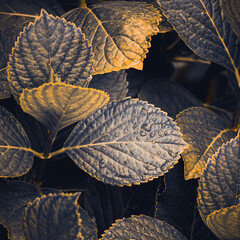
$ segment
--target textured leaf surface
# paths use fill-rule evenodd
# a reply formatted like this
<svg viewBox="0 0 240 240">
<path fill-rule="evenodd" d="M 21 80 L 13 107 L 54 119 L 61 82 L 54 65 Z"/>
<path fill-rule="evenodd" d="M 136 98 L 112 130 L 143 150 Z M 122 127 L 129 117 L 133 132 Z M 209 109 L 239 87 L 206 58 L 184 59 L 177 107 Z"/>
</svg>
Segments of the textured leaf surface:
<svg viewBox="0 0 240 240">
<path fill-rule="evenodd" d="M 24 88 L 32 88 L 37 87 L 45 83 L 53 81 L 52 77 L 54 73 L 58 74 L 60 81 L 84 87 L 91 78 L 93 60 L 92 57 L 91 47 L 89 47 L 87 41 L 81 31 L 74 24 L 66 22 L 65 19 L 61 19 L 48 14 L 45 10 L 42 10 L 40 17 L 35 20 L 34 23 L 30 23 L 28 27 L 24 29 L 17 41 L 10 56 L 8 67 L 9 81 L 14 96 L 18 98 Z"/>
<path fill-rule="evenodd" d="M 184 162 L 184 174 L 186 180 L 193 178 L 198 178 L 202 172 L 205 166 L 207 158 L 212 151 L 217 150 L 216 148 L 221 146 L 221 143 L 229 139 L 228 133 L 223 133 L 222 131 L 228 128 L 224 120 L 214 113 L 204 108 L 197 107 L 193 107 L 183 111 L 177 117 L 176 121 L 178 125 L 183 136 L 184 141 L 188 142 L 188 147 L 183 151 L 182 155 Z M 206 158 L 202 158 L 202 156 L 207 150 L 208 154 L 206 152 Z"/>
<path fill-rule="evenodd" d="M 22 175 L 29 171 L 32 166 L 33 162 L 33 153 L 31 152 L 30 145 L 28 138 L 22 127 L 15 117 L 9 112 L 2 107 L 0 107 L 0 177 L 14 177 Z"/>
<path fill-rule="evenodd" d="M 78 212 L 78 208 L 77 201 L 80 194 L 49 194 L 48 196 L 44 195 L 40 198 L 35 199 L 32 203 L 29 203 L 25 210 L 23 226 L 26 240 L 30 240 L 35 239 L 37 240 L 44 239 L 75 240 L 84 239 L 80 232 L 80 228 L 81 222 L 80 215 Z"/>
<path fill-rule="evenodd" d="M 30 114 L 44 124 L 50 129 L 56 129 L 60 130 L 65 127 L 86 117 L 107 103 L 109 99 L 108 95 L 102 91 L 97 90 L 88 88 L 84 88 L 63 83 L 47 83 L 39 87 L 31 90 L 25 89 L 22 94 L 20 98 L 20 103 L 24 111 Z"/>
<path fill-rule="evenodd" d="M 23 220 L 24 210 L 28 203 L 29 202 L 34 200 L 35 198 L 40 196 L 39 192 L 33 185 L 26 182 L 20 182 L 16 181 L 12 182 L 7 181 L 0 183 L 0 222 L 8 228 L 10 240 L 11 239 L 25 240 L 22 226 Z"/>
<path fill-rule="evenodd" d="M 208 162 L 207 166 L 202 175 L 199 182 L 198 195 L 198 207 L 204 219 L 213 212 L 222 208 L 230 207 L 233 205 L 239 204 L 240 192 L 240 177 L 239 173 L 240 155 L 240 130 L 237 136 L 233 139 L 222 146 L 212 157 Z"/>
<path fill-rule="evenodd" d="M 185 142 L 181 139 L 181 135 L 175 123 L 163 112 L 153 106 L 141 101 L 130 99 L 126 99 L 118 102 L 113 102 L 100 109 L 77 125 L 65 143 L 63 149 L 73 160 L 78 166 L 88 173 L 101 181 L 115 185 L 129 185 L 147 181 L 162 175 L 177 162 L 181 153 L 185 146 Z"/>
<path fill-rule="evenodd" d="M 9 13 L 11 14 L 0 14 L 0 98 L 6 98 L 10 96 L 11 92 L 8 84 L 7 77 L 7 69 L 6 71 L 7 64 L 12 47 L 13 47 L 18 35 L 29 22 L 34 20 L 34 18 L 25 16 L 28 15 L 39 15 L 42 8 L 43 8 L 51 14 L 61 16 L 64 12 L 60 5 L 54 0 L 44 1 L 46 0 L 22 0 L 20 5 L 18 0 L 1 0 L 0 8 L 0 12 Z M 23 16 L 15 16 L 10 13 L 17 14 L 23 14 Z"/>
<path fill-rule="evenodd" d="M 109 1 L 107 2 L 95 3 L 86 8 L 79 8 L 71 10 L 62 16 L 65 18 L 75 23 L 85 34 L 89 42 L 93 46 L 94 58 L 95 62 L 94 69 L 94 74 L 101 74 L 114 71 L 118 71 L 122 69 L 134 68 L 142 70 L 143 64 L 143 60 L 146 56 L 147 50 L 150 46 L 150 42 L 151 36 L 158 33 L 158 24 L 161 19 L 158 10 L 152 6 L 145 3 L 138 2 L 116 1 Z"/>
<path fill-rule="evenodd" d="M 239 222 L 240 214 L 240 204 L 227 208 L 224 208 L 214 212 L 207 217 L 207 224 L 208 226 L 214 233 L 220 239 L 240 239 L 240 220 Z"/>
<path fill-rule="evenodd" d="M 108 73 L 99 75 L 94 75 L 89 85 L 89 87 L 98 89 L 106 92 L 109 94 L 111 101 L 125 98 L 127 96 L 128 88 L 128 83 L 126 79 L 127 74 L 126 74 L 125 70 L 120 70 L 122 71 Z"/>
<path fill-rule="evenodd" d="M 142 215 L 138 216 L 133 216 L 129 218 L 118 220 L 116 222 L 103 236 L 102 240 L 110 240 L 114 239 L 123 240 L 135 239 L 142 240 L 162 240 L 166 239 L 179 240 L 186 240 L 186 238 L 177 230 L 173 227 L 166 223 L 150 217 Z"/>
<path fill-rule="evenodd" d="M 238 81 L 238 85 L 240 86 L 240 78 L 238 70 L 240 66 L 240 40 L 231 28 L 220 6 L 220 1 L 218 0 L 178 0 L 158 0 L 158 1 L 169 21 L 172 24 L 179 35 L 184 41 L 195 53 L 204 58 L 222 65 L 234 71 Z"/>
</svg>

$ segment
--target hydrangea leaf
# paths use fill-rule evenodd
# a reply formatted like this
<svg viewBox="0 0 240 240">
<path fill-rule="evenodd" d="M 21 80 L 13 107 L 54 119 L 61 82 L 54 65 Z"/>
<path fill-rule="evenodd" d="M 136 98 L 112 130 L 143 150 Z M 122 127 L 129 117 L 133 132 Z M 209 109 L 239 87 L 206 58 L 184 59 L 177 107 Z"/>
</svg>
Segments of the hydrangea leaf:
<svg viewBox="0 0 240 240">
<path fill-rule="evenodd" d="M 125 70 L 119 70 L 121 71 L 95 75 L 94 75 L 89 85 L 89 87 L 95 88 L 106 92 L 109 94 L 111 101 L 115 100 L 119 100 L 124 98 L 127 96 L 128 88 L 128 83 L 126 79 L 127 74 L 126 74 Z"/>
<path fill-rule="evenodd" d="M 196 54 L 206 59 L 217 63 L 225 67 L 234 71 L 238 82 L 240 88 L 240 77 L 238 68 L 240 67 L 240 40 L 232 29 L 227 19 L 220 6 L 220 1 L 218 0 L 178 0 L 158 0 L 163 12 L 167 17 L 169 21 L 182 39 Z"/>
<path fill-rule="evenodd" d="M 30 147 L 30 144 L 27 136 L 24 130 L 20 124 L 14 116 L 9 112 L 2 107 L 0 107 L 0 177 L 15 177 L 20 176 L 24 174 L 29 171 L 33 164 L 33 153 Z"/>
<path fill-rule="evenodd" d="M 184 162 L 184 174 L 186 180 L 194 178 L 199 178 L 200 174 L 202 173 L 206 163 L 206 158 L 201 155 L 206 154 L 203 156 L 209 157 L 210 153 L 220 147 L 223 142 L 227 141 L 231 137 L 233 133 L 226 131 L 228 127 L 224 121 L 219 116 L 207 109 L 199 107 L 194 107 L 185 110 L 180 113 L 177 117 L 176 122 L 179 127 L 181 132 L 183 135 L 183 139 L 188 143 L 188 147 L 183 151 L 182 155 Z"/>
<path fill-rule="evenodd" d="M 10 239 L 25 240 L 23 230 L 22 224 L 23 220 L 24 210 L 28 203 L 34 200 L 35 198 L 40 196 L 39 192 L 32 184 L 25 182 L 16 181 L 12 182 L 7 181 L 0 183 L 0 223 L 1 223 L 8 228 L 9 235 Z"/>
<path fill-rule="evenodd" d="M 34 22 L 29 24 L 27 28 L 25 28 L 18 38 L 10 56 L 8 66 L 8 78 L 12 93 L 18 101 L 23 88 L 34 88 L 46 83 L 51 82 L 54 74 L 58 74 L 60 81 L 84 87 L 91 78 L 92 68 L 93 62 L 91 48 L 81 31 L 74 24 L 66 22 L 66 20 L 51 16 L 43 9 L 40 16 Z"/>
<path fill-rule="evenodd" d="M 159 11 L 151 5 L 142 2 L 120 1 L 109 1 L 92 4 L 85 8 L 78 8 L 71 10 L 63 15 L 64 18 L 75 23 L 82 30 L 89 42 L 93 46 L 94 58 L 95 62 L 93 74 L 101 74 L 114 71 L 118 71 L 122 69 L 134 68 L 142 70 L 143 66 L 143 61 L 150 46 L 150 42 L 151 36 L 159 32 L 158 24 L 161 19 L 160 16 Z"/>
<path fill-rule="evenodd" d="M 117 220 L 115 224 L 107 230 L 101 239 L 104 240 L 110 240 L 114 239 L 123 240 L 135 239 L 142 240 L 159 240 L 163 239 L 176 240 L 187 240 L 180 232 L 170 225 L 165 222 L 143 215 L 138 216 L 132 216 L 129 218 Z"/>
<path fill-rule="evenodd" d="M 214 212 L 207 216 L 207 225 L 212 231 L 219 239 L 240 239 L 240 223 L 239 219 L 240 213 L 240 204 L 225 208 L 223 208 Z"/>
<path fill-rule="evenodd" d="M 80 215 L 78 211 L 78 203 L 79 193 L 73 194 L 62 194 L 52 194 L 44 195 L 39 198 L 36 198 L 32 203 L 30 202 L 25 209 L 23 224 L 24 234 L 26 240 L 36 239 L 34 240 L 45 239 L 73 240 L 84 239 L 80 231 L 81 226 L 81 222 Z"/>
<path fill-rule="evenodd" d="M 239 168 L 240 156 L 240 130 L 237 136 L 222 146 L 208 161 L 208 163 L 201 177 L 199 182 L 198 195 L 198 208 L 204 220 L 207 216 L 217 210 L 224 208 L 230 207 L 234 205 L 239 204 L 240 182 Z"/>
<path fill-rule="evenodd" d="M 109 96 L 104 92 L 99 90 L 88 88 L 84 88 L 63 83 L 46 83 L 39 87 L 30 90 L 24 89 L 22 94 L 20 98 L 20 103 L 24 111 L 30 114 L 45 125 L 50 129 L 55 129 L 60 130 L 65 127 L 86 117 L 104 105 L 109 101 Z"/>
<path fill-rule="evenodd" d="M 78 166 L 92 176 L 106 183 L 114 185 L 126 185 L 137 184 L 141 182 L 146 182 L 166 173 L 177 161 L 180 157 L 180 154 L 186 145 L 182 139 L 178 128 L 171 118 L 167 117 L 167 114 L 154 106 L 138 100 L 130 99 L 126 99 L 121 101 L 111 103 L 101 108 L 77 125 L 65 143 L 61 151 L 65 151 L 73 160 Z"/>
</svg>

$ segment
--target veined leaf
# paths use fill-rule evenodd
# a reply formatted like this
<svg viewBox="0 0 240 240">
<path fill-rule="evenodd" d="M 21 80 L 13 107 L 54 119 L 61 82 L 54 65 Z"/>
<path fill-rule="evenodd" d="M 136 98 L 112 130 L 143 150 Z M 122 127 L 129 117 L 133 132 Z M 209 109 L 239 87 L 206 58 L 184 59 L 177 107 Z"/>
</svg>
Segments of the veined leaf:
<svg viewBox="0 0 240 240">
<path fill-rule="evenodd" d="M 225 208 L 223 208 L 214 212 L 207 216 L 207 224 L 208 226 L 216 236 L 220 239 L 230 239 L 228 240 L 236 239 L 240 239 L 240 223 L 239 219 L 240 213 L 240 204 Z"/>
<path fill-rule="evenodd" d="M 224 14 L 221 9 L 219 0 L 158 0 L 158 1 L 169 21 L 172 24 L 179 35 L 184 41 L 195 53 L 204 58 L 222 65 L 234 71 L 240 88 L 240 77 L 238 68 L 240 67 L 240 40 L 232 29 Z"/>
<path fill-rule="evenodd" d="M 198 195 L 198 204 L 199 210 L 204 220 L 210 214 L 217 210 L 239 204 L 240 196 L 240 179 L 239 170 L 240 154 L 240 131 L 238 131 L 238 135 L 236 137 L 225 144 L 213 155 L 211 159 L 208 160 L 208 163 L 201 177 L 199 182 Z"/>
<path fill-rule="evenodd" d="M 32 184 L 25 182 L 16 181 L 12 182 L 7 181 L 0 184 L 0 223 L 1 223 L 8 228 L 9 235 L 10 239 L 25 240 L 24 236 L 23 227 L 22 225 L 23 221 L 24 210 L 28 203 L 34 200 L 35 198 L 40 196 L 40 194 L 36 188 Z"/>
<path fill-rule="evenodd" d="M 182 139 L 178 128 L 171 118 L 167 117 L 167 114 L 159 109 L 147 104 L 146 102 L 130 99 L 126 99 L 118 102 L 112 102 L 94 113 L 77 125 L 65 143 L 61 152 L 65 151 L 73 160 L 78 166 L 92 176 L 106 183 L 114 185 L 130 185 L 148 181 L 158 177 L 168 171 L 178 160 L 182 151 L 186 145 Z"/>
<path fill-rule="evenodd" d="M 132 216 L 129 218 L 117 220 L 115 224 L 113 224 L 111 228 L 107 230 L 101 239 L 104 240 L 110 240 L 114 239 L 123 240 L 135 239 L 142 240 L 162 240 L 166 239 L 173 240 L 187 240 L 180 232 L 170 225 L 164 222 L 144 215 L 138 216 Z"/>
<path fill-rule="evenodd" d="M 63 15 L 64 18 L 75 23 L 85 34 L 89 42 L 93 46 L 94 58 L 95 62 L 93 74 L 101 74 L 114 71 L 118 71 L 122 69 L 134 68 L 142 70 L 143 65 L 143 61 L 150 46 L 150 42 L 151 36 L 159 32 L 158 24 L 161 19 L 160 16 L 159 11 L 151 5 L 142 2 L 112 1 L 107 1 L 93 4 L 86 8 L 78 8 L 71 10 Z"/>
<path fill-rule="evenodd" d="M 104 105 L 109 101 L 109 96 L 102 91 L 89 88 L 84 88 L 63 83 L 47 83 L 39 87 L 30 90 L 24 89 L 22 94 L 20 98 L 20 103 L 24 111 L 30 114 L 44 124 L 50 129 L 55 129 L 60 130 L 65 127 L 86 117 Z"/>
<path fill-rule="evenodd" d="M 213 151 L 216 151 L 218 147 L 222 146 L 222 143 L 227 141 L 233 136 L 231 131 L 225 131 L 228 127 L 224 121 L 219 116 L 207 109 L 199 107 L 195 107 L 184 110 L 177 117 L 176 122 L 179 127 L 181 132 L 183 135 L 183 139 L 188 143 L 188 147 L 183 151 L 182 155 L 184 162 L 184 174 L 186 180 L 193 178 L 198 178 L 203 171 L 205 167 L 207 159 Z M 202 155 L 207 156 L 202 158 Z"/>
<path fill-rule="evenodd" d="M 39 198 L 37 198 L 25 208 L 25 212 L 23 226 L 25 238 L 27 240 L 53 239 L 64 240 L 75 240 L 84 239 L 80 231 L 81 222 L 80 215 L 78 211 L 78 203 L 79 193 L 75 194 L 52 194 L 44 195 Z"/>
<path fill-rule="evenodd" d="M 12 93 L 18 101 L 23 88 L 34 88 L 48 82 L 51 82 L 54 74 L 58 74 L 60 81 L 80 86 L 85 86 L 91 78 L 92 68 L 93 62 L 91 48 L 81 31 L 74 24 L 66 22 L 66 20 L 55 17 L 42 10 L 39 18 L 38 18 L 26 28 L 25 28 L 16 42 L 9 59 L 8 67 L 9 83 L 11 85 Z"/>
<path fill-rule="evenodd" d="M 29 171 L 32 166 L 33 162 L 33 153 L 30 147 L 30 144 L 27 136 L 24 130 L 20 124 L 14 116 L 9 112 L 0 106 L 0 177 L 13 177 L 20 176 L 24 174 Z"/>
</svg>

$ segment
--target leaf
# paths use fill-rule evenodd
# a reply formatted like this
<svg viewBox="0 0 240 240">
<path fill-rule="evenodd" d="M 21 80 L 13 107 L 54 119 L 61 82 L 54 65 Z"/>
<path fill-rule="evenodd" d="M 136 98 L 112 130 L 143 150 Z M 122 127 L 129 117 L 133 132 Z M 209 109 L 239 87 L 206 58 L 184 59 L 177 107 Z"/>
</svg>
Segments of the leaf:
<svg viewBox="0 0 240 240">
<path fill-rule="evenodd" d="M 217 63 L 234 71 L 238 82 L 240 88 L 240 77 L 238 69 L 240 66 L 240 41 L 232 29 L 221 9 L 219 0 L 179 0 L 158 0 L 159 3 L 164 13 L 179 35 L 188 46 L 198 55 L 206 59 Z"/>
<path fill-rule="evenodd" d="M 198 195 L 198 208 L 204 220 L 207 216 L 217 210 L 239 204 L 240 182 L 239 169 L 240 155 L 239 157 L 240 147 L 240 131 L 238 131 L 238 135 L 222 146 L 208 161 L 208 163 L 201 177 L 199 182 Z"/>
<path fill-rule="evenodd" d="M 154 78 L 145 83 L 142 87 L 139 94 L 139 98 L 148 102 L 155 105 L 156 107 L 160 107 L 162 110 L 167 112 L 171 117 L 176 118 L 176 115 L 181 111 L 189 107 L 196 106 L 202 107 L 203 106 L 200 100 L 196 99 L 195 96 L 179 85 L 174 83 L 167 79 L 163 78 Z"/>
<path fill-rule="evenodd" d="M 106 92 L 109 94 L 111 101 L 115 100 L 119 100 L 124 98 L 127 96 L 128 88 L 128 83 L 126 79 L 127 74 L 126 74 L 125 70 L 120 70 L 122 71 L 107 73 L 99 75 L 94 75 L 89 85 L 89 87 L 98 89 Z"/>
<path fill-rule="evenodd" d="M 28 203 L 29 202 L 34 200 L 35 198 L 40 196 L 40 194 L 34 185 L 26 182 L 16 181 L 12 182 L 6 181 L 1 183 L 0 184 L 0 222 L 8 228 L 9 234 L 10 239 L 25 240 L 22 226 L 24 210 Z"/>
<path fill-rule="evenodd" d="M 22 94 L 20 98 L 20 104 L 25 112 L 30 114 L 45 125 L 50 129 L 56 129 L 60 130 L 65 127 L 86 117 L 104 105 L 109 101 L 109 96 L 102 91 L 88 88 L 84 88 L 63 83 L 46 83 L 39 87 L 31 90 L 24 89 Z"/>
<path fill-rule="evenodd" d="M 75 23 L 82 30 L 89 42 L 93 46 L 94 58 L 95 62 L 93 74 L 101 74 L 114 71 L 118 71 L 122 69 L 134 68 L 142 70 L 143 66 L 143 60 L 146 56 L 147 50 L 150 46 L 150 42 L 151 36 L 157 34 L 159 31 L 157 26 L 161 18 L 158 10 L 152 6 L 145 3 L 139 2 L 115 1 L 109 1 L 92 4 L 86 8 L 78 8 L 71 10 L 63 15 L 64 18 Z"/>
<path fill-rule="evenodd" d="M 166 239 L 179 240 L 186 240 L 186 238 L 177 230 L 173 227 L 166 223 L 150 217 L 142 215 L 138 216 L 132 216 L 129 218 L 117 220 L 115 224 L 113 224 L 111 228 L 107 230 L 103 236 L 102 240 L 109 240 L 113 239 L 126 240 L 132 239 L 145 240 L 162 240 Z"/>
<path fill-rule="evenodd" d="M 7 79 L 7 64 L 9 57 L 8 57 L 11 52 L 12 47 L 13 47 L 18 35 L 23 29 L 23 27 L 28 25 L 30 21 L 33 21 L 35 16 L 39 15 L 41 9 L 43 8 L 50 13 L 55 15 L 61 16 L 64 12 L 60 5 L 54 0 L 44 1 L 46 0 L 21 0 L 21 4 L 17 4 L 15 0 L 1 0 L 0 9 L 0 70 L 0 98 L 6 98 L 10 97 L 11 93 Z M 2 14 L 4 13 L 11 13 L 9 14 Z M 33 17 L 29 16 L 33 15 Z M 20 15 L 13 15 L 18 14 Z"/>
<path fill-rule="evenodd" d="M 223 10 L 223 11 L 227 18 L 231 26 L 239 38 L 240 38 L 240 7 L 238 3 L 237 5 L 237 1 L 233 0 L 221 0 L 221 6 Z"/>
<path fill-rule="evenodd" d="M 181 112 L 177 117 L 176 123 L 179 127 L 181 132 L 183 135 L 183 139 L 188 143 L 188 147 L 183 151 L 182 155 L 184 162 L 184 175 L 186 180 L 193 178 L 198 178 L 203 171 L 206 164 L 207 157 L 225 142 L 229 140 L 232 136 L 233 132 L 226 132 L 227 126 L 223 119 L 222 120 L 219 116 L 207 109 L 198 107 L 192 107 Z M 201 157 L 205 153 L 206 158 Z"/>
<path fill-rule="evenodd" d="M 239 219 L 240 213 L 240 204 L 226 208 L 224 208 L 217 211 L 215 211 L 207 217 L 207 224 L 208 226 L 214 233 L 219 239 L 239 239 L 240 237 L 240 223 Z"/>
<path fill-rule="evenodd" d="M 166 113 L 144 102 L 131 99 L 126 99 L 118 102 L 112 102 L 98 110 L 83 121 L 77 125 L 65 143 L 61 151 L 65 151 L 79 167 L 92 176 L 106 183 L 114 185 L 126 185 L 137 184 L 141 182 L 146 182 L 162 175 L 177 162 L 186 143 L 181 139 L 181 135 L 178 131 L 178 128 L 171 118 L 167 117 Z"/>
<path fill-rule="evenodd" d="M 61 19 L 48 14 L 46 11 L 42 10 L 39 18 L 38 18 L 26 28 L 25 28 L 16 42 L 9 59 L 8 68 L 9 82 L 14 96 L 18 100 L 23 89 L 26 88 L 34 88 L 46 83 L 51 82 L 54 74 L 58 74 L 60 81 L 80 86 L 85 86 L 91 78 L 93 60 L 92 59 L 91 47 L 88 46 L 88 43 L 81 31 L 74 24 L 66 22 L 65 19 Z"/>
<path fill-rule="evenodd" d="M 67 240 L 71 240 L 84 239 L 80 231 L 81 221 L 77 203 L 79 197 L 79 193 L 74 194 L 52 194 L 44 195 L 39 198 L 36 198 L 32 203 L 28 203 L 28 205 L 25 209 L 24 221 L 23 223 L 24 233 L 26 240 L 50 239 Z"/>
<path fill-rule="evenodd" d="M 24 130 L 20 124 L 14 116 L 9 112 L 0 106 L 0 177 L 15 177 L 20 176 L 24 174 L 29 171 L 33 164 L 33 151 L 31 150 L 29 141 L 27 136 Z"/>
</svg>

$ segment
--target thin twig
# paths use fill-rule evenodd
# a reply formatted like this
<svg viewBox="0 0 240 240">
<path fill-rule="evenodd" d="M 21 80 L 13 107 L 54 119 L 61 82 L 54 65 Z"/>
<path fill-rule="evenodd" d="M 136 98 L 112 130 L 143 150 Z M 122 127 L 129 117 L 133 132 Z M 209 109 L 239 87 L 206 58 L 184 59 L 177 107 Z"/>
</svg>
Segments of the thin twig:
<svg viewBox="0 0 240 240">
<path fill-rule="evenodd" d="M 197 59 L 186 57 L 174 57 L 173 60 L 174 61 L 190 62 L 196 62 L 206 64 L 211 64 L 211 62 L 206 60 L 201 59 Z"/>
</svg>

